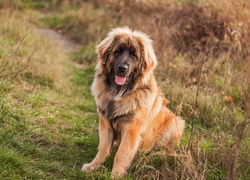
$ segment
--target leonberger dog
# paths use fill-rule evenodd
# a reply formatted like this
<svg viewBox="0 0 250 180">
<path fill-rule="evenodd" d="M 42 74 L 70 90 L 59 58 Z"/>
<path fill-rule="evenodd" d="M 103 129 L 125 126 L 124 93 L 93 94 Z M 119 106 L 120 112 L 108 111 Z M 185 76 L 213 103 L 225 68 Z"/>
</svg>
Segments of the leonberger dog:
<svg viewBox="0 0 250 180">
<path fill-rule="evenodd" d="M 84 164 L 82 168 L 84 172 L 96 169 L 103 163 L 110 152 L 113 146 L 118 147 L 114 160 L 112 171 L 112 177 L 120 177 L 125 174 L 138 150 L 145 152 L 149 152 L 154 147 L 158 147 L 162 146 L 166 148 L 173 148 L 174 144 L 179 142 L 184 131 L 185 123 L 181 118 L 175 115 L 166 107 L 168 100 L 164 97 L 157 84 L 153 71 L 157 64 L 157 59 L 152 44 L 152 40 L 145 34 L 139 31 L 134 31 L 126 27 L 114 28 L 101 43 L 97 46 L 96 51 L 98 55 L 98 62 L 96 68 L 96 72 L 91 89 L 95 99 L 99 115 L 99 134 L 100 138 L 98 152 L 96 156 L 92 162 L 88 164 Z"/>
</svg>

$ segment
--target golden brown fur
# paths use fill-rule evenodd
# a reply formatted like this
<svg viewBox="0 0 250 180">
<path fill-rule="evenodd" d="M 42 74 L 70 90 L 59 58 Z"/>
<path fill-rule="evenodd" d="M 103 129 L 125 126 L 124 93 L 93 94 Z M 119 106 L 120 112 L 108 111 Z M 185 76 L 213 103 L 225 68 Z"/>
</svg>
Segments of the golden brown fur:
<svg viewBox="0 0 250 180">
<path fill-rule="evenodd" d="M 97 155 L 91 163 L 83 165 L 82 170 L 85 171 L 93 170 L 99 167 L 104 161 L 109 154 L 112 146 L 119 146 L 114 161 L 112 172 L 112 176 L 117 177 L 124 175 L 129 167 L 132 160 L 138 150 L 149 152 L 155 146 L 163 146 L 167 148 L 172 148 L 174 144 L 179 142 L 182 136 L 184 130 L 185 124 L 181 118 L 174 115 L 166 106 L 168 102 L 163 96 L 156 82 L 153 71 L 158 63 L 152 46 L 152 41 L 144 33 L 130 30 L 129 28 L 115 28 L 108 35 L 97 47 L 96 51 L 98 55 L 98 63 L 95 70 L 97 70 L 92 87 L 92 92 L 95 98 L 99 114 L 99 131 L 100 141 Z"/>
</svg>

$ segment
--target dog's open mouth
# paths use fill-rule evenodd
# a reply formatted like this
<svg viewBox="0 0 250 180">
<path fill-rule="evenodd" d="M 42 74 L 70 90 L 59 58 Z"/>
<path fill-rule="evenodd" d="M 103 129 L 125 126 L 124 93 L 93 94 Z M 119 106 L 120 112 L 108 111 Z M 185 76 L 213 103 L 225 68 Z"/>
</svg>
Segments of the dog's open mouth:
<svg viewBox="0 0 250 180">
<path fill-rule="evenodd" d="M 127 81 L 128 83 L 129 78 L 128 77 L 120 76 L 116 75 L 115 77 L 115 81 L 117 85 L 122 85 L 126 84 Z"/>
</svg>

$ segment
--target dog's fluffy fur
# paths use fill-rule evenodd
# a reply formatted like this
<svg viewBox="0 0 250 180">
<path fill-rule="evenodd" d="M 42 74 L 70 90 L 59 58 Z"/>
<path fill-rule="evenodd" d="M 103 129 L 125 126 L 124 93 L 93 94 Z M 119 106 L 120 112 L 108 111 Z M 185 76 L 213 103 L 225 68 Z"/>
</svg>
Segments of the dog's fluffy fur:
<svg viewBox="0 0 250 180">
<path fill-rule="evenodd" d="M 112 172 L 112 176 L 117 177 L 124 175 L 135 155 L 138 150 L 149 152 L 155 146 L 163 146 L 166 148 L 173 148 L 174 144 L 179 142 L 184 131 L 185 123 L 180 117 L 176 116 L 166 107 L 168 100 L 164 98 L 156 82 L 153 71 L 158 63 L 152 46 L 152 42 L 146 34 L 126 28 L 114 28 L 101 43 L 97 46 L 96 51 L 98 55 L 98 63 L 96 67 L 96 72 L 92 88 L 92 92 L 95 98 L 99 115 L 99 131 L 100 141 L 97 155 L 91 163 L 83 165 L 82 170 L 85 171 L 93 170 L 99 167 L 104 161 L 109 154 L 112 146 L 117 146 L 118 148 L 114 161 Z"/>
</svg>

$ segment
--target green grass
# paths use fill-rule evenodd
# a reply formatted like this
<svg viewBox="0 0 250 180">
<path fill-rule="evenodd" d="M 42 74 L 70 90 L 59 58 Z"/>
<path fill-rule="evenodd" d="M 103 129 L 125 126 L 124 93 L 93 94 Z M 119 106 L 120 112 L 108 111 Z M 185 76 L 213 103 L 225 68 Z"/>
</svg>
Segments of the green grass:
<svg viewBox="0 0 250 180">
<path fill-rule="evenodd" d="M 147 155 L 138 153 L 124 179 L 160 179 L 164 177 L 177 178 L 188 178 L 192 177 L 210 179 L 225 179 L 231 170 L 237 143 L 240 137 L 240 145 L 237 170 L 239 179 L 248 179 L 250 174 L 249 157 L 250 153 L 249 122 L 245 107 L 246 97 L 249 92 L 249 82 L 244 51 L 238 56 L 232 57 L 229 52 L 222 51 L 204 63 L 197 101 L 198 107 L 195 106 L 196 92 L 198 85 L 190 79 L 199 77 L 198 67 L 202 57 L 193 53 L 191 62 L 189 55 L 173 51 L 172 47 L 167 46 L 168 42 L 163 32 L 170 33 L 164 23 L 163 19 L 167 18 L 165 12 L 172 10 L 156 4 L 157 11 L 149 4 L 139 5 L 135 3 L 114 5 L 96 1 L 73 1 L 69 7 L 66 1 L 51 1 L 39 2 L 35 1 L 19 2 L 0 2 L 0 19 L 2 23 L 0 29 L 0 160 L 0 179 L 110 179 L 115 150 L 111 154 L 100 169 L 94 172 L 85 173 L 81 172 L 81 164 L 89 162 L 96 156 L 98 144 L 98 115 L 96 111 L 95 102 L 90 90 L 93 79 L 96 60 L 95 49 L 96 44 L 105 37 L 110 28 L 122 25 L 127 25 L 142 30 L 151 35 L 155 42 L 155 48 L 160 64 L 157 69 L 156 74 L 158 83 L 171 103 L 167 106 L 186 121 L 186 130 L 180 146 L 176 148 L 178 156 L 168 157 L 168 162 L 164 158 L 163 151 L 151 153 Z M 70 54 L 63 52 L 57 43 L 38 34 L 35 27 L 59 29 L 73 39 L 82 44 L 82 48 L 78 51 Z M 234 43 L 226 42 L 230 52 L 234 54 Z M 159 32 L 150 24 L 141 23 L 146 19 L 150 22 L 155 22 Z M 243 124 L 246 119 L 249 124 Z M 177 1 L 181 5 L 185 2 Z M 239 16 L 244 20 L 244 15 Z M 243 136 L 239 135 L 244 130 Z M 174 19 L 174 13 L 170 13 Z M 249 35 L 247 30 L 244 34 Z M 242 44 L 244 50 L 244 40 Z"/>
</svg>

